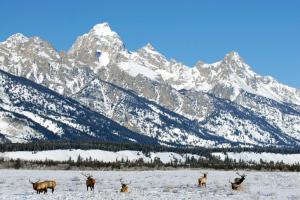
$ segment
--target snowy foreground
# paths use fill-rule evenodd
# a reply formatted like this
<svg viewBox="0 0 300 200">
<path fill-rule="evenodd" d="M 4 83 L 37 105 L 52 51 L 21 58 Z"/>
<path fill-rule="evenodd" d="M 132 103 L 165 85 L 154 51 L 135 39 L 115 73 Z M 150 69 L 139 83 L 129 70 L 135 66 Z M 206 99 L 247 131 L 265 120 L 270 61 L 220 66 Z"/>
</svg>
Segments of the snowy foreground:
<svg viewBox="0 0 300 200">
<path fill-rule="evenodd" d="M 268 172 L 246 172 L 247 176 L 241 191 L 232 191 L 228 182 L 229 179 L 233 179 L 236 175 L 233 171 L 215 171 L 209 170 L 209 180 L 207 184 L 207 188 L 198 188 L 196 184 L 200 173 L 198 170 L 154 171 L 99 171 L 91 172 L 97 180 L 94 192 L 87 192 L 85 186 L 85 178 L 81 176 L 79 171 L 49 171 L 27 170 L 0 170 L 0 199 L 8 199 L 12 200 L 19 199 L 28 199 L 32 200 L 45 199 L 120 199 L 166 199 L 170 200 L 185 199 L 265 199 L 300 199 L 300 173 Z M 49 190 L 47 195 L 41 194 L 39 195 L 34 192 L 31 185 L 28 181 L 29 177 L 32 180 L 55 179 L 57 182 L 57 189 L 53 195 Z M 129 187 L 129 193 L 120 193 L 120 178 L 131 183 Z"/>
</svg>

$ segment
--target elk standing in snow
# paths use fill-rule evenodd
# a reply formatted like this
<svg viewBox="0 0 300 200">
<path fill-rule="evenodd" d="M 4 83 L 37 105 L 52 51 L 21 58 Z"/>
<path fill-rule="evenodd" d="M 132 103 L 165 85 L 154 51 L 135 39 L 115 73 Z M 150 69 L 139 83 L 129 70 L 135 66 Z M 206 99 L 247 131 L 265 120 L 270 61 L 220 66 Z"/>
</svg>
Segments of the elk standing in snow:
<svg viewBox="0 0 300 200">
<path fill-rule="evenodd" d="M 128 192 L 128 185 L 132 182 L 128 183 L 124 183 L 122 179 L 120 179 L 121 184 L 121 188 L 120 192 Z"/>
<path fill-rule="evenodd" d="M 233 183 L 232 181 L 231 183 L 230 179 L 229 181 L 231 184 L 232 189 L 234 190 L 238 190 L 240 187 L 242 183 L 245 179 L 246 175 L 245 174 L 241 175 L 237 172 L 237 175 L 241 176 L 239 177 L 241 178 L 235 178 Z"/>
<path fill-rule="evenodd" d="M 36 182 L 32 182 L 29 178 L 29 182 L 32 184 L 33 188 L 33 189 L 37 191 L 37 194 L 40 194 L 42 192 L 47 193 L 47 189 L 49 188 L 52 189 L 52 193 L 54 192 L 56 185 L 56 181 L 52 180 L 42 181 L 43 182 L 38 181 Z"/>
<path fill-rule="evenodd" d="M 198 179 L 198 186 L 201 187 L 205 186 L 206 188 L 207 176 L 208 173 L 203 173 L 203 176 Z"/>
<path fill-rule="evenodd" d="M 87 192 L 89 187 L 90 187 L 91 191 L 94 191 L 94 186 L 96 182 L 96 181 L 93 177 L 92 179 L 92 175 L 88 174 L 86 174 L 80 173 L 87 178 L 86 182 Z"/>
</svg>

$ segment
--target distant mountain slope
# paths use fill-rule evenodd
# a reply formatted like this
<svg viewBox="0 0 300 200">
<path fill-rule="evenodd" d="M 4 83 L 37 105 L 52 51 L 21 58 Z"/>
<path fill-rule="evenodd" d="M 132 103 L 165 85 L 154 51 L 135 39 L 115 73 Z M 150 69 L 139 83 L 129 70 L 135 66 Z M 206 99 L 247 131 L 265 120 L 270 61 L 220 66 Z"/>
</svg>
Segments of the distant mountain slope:
<svg viewBox="0 0 300 200">
<path fill-rule="evenodd" d="M 200 127 L 198 123 L 171 111 L 155 103 L 137 95 L 135 92 L 121 88 L 113 84 L 98 79 L 94 79 L 83 89 L 74 96 L 73 97 L 89 107 L 93 107 L 97 111 L 116 121 L 122 125 L 131 129 L 141 134 L 152 138 L 156 138 L 160 143 L 178 144 L 181 145 L 204 146 L 208 147 L 217 146 L 228 145 L 232 143 L 238 143 L 225 139 L 221 136 L 218 136 L 206 129 Z"/>
<path fill-rule="evenodd" d="M 156 141 L 148 137 L 143 136 L 133 132 L 121 126 L 108 118 L 81 105 L 77 102 L 69 98 L 60 95 L 46 88 L 26 79 L 14 76 L 0 70 L 0 113 L 1 135 L 2 141 L 19 142 L 24 142 L 34 140 L 51 139 L 49 140 L 66 139 L 77 140 L 82 139 L 87 140 L 89 139 L 105 141 L 133 141 L 141 143 L 156 143 Z"/>
</svg>

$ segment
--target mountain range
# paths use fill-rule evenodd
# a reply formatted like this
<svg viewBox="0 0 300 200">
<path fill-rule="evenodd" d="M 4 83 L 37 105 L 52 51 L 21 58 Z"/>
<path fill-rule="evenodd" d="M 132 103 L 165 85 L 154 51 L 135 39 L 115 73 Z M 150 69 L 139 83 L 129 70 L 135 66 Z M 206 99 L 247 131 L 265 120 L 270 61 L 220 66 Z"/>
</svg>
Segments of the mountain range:
<svg viewBox="0 0 300 200">
<path fill-rule="evenodd" d="M 260 76 L 235 52 L 228 53 L 223 60 L 210 64 L 199 61 L 195 66 L 187 66 L 173 59 L 168 59 L 149 44 L 133 52 L 128 50 L 118 34 L 111 29 L 108 23 L 96 24 L 88 33 L 77 38 L 68 52 L 59 52 L 48 42 L 38 37 L 27 37 L 19 33 L 13 35 L 0 44 L 0 142 L 26 142 L 34 140 L 83 139 L 111 141 L 131 141 L 141 143 L 177 146 L 226 147 L 237 145 L 250 146 L 298 146 L 300 142 L 300 90 L 280 83 L 271 77 Z"/>
</svg>

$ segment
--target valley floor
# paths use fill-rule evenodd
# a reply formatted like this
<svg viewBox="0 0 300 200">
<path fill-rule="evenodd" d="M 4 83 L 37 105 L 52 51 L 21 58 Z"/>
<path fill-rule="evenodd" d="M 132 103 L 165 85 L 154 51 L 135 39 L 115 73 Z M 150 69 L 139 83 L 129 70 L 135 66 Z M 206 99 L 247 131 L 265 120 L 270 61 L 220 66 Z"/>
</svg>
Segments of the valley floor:
<svg viewBox="0 0 300 200">
<path fill-rule="evenodd" d="M 224 171 L 208 170 L 208 178 L 207 188 L 201 188 L 197 187 L 197 178 L 201 175 L 200 171 L 207 171 L 207 170 L 183 170 L 161 171 L 96 171 L 90 172 L 97 181 L 94 192 L 86 192 L 85 181 L 85 177 L 82 176 L 79 171 L 55 171 L 33 170 L 0 170 L 0 199 L 8 199 L 12 200 L 27 199 L 33 200 L 48 199 L 59 199 L 63 200 L 84 199 L 145 199 L 149 200 L 156 199 L 223 199 L 244 199 L 300 199 L 300 173 L 282 172 L 262 172 L 246 171 L 247 176 L 241 191 L 232 191 L 230 187 L 229 179 L 233 180 L 236 175 L 234 171 Z M 47 194 L 36 194 L 33 190 L 29 182 L 29 178 L 33 181 L 41 179 L 55 179 L 57 182 L 57 189 L 52 195 L 49 189 Z M 119 193 L 121 177 L 126 182 L 131 182 L 128 193 Z"/>
</svg>

